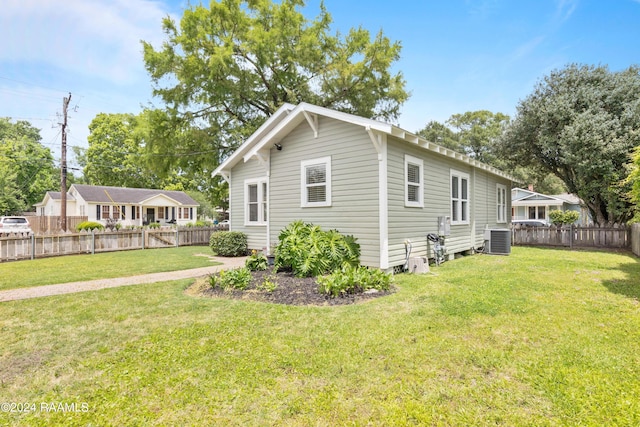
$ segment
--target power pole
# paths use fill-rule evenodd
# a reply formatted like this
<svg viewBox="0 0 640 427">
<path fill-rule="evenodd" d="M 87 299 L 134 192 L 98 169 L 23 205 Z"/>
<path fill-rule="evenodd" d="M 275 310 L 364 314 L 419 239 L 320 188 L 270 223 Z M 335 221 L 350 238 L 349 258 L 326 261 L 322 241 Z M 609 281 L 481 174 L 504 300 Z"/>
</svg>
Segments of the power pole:
<svg viewBox="0 0 640 427">
<path fill-rule="evenodd" d="M 71 99 L 71 92 L 69 96 L 63 98 L 63 117 L 62 130 L 61 163 L 61 211 L 60 226 L 62 231 L 67 231 L 67 165 L 66 154 L 67 148 L 66 143 L 67 109 Z"/>
</svg>

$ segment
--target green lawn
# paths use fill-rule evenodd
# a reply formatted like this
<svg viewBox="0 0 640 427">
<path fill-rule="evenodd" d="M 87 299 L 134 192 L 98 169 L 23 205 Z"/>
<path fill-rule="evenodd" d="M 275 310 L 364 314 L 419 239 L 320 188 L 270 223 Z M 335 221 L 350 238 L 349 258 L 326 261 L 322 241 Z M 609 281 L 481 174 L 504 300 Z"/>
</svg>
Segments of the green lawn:
<svg viewBox="0 0 640 427">
<path fill-rule="evenodd" d="M 31 413 L 0 413 L 0 425 L 105 425 L 123 426 L 174 425 L 399 426 L 407 425 L 604 426 L 640 426 L 640 263 L 632 255 L 597 252 L 552 250 L 515 247 L 509 257 L 478 255 L 448 262 L 424 276 L 398 275 L 398 293 L 354 306 L 322 307 L 291 307 L 246 301 L 190 297 L 183 292 L 189 281 L 152 284 L 0 304 L 0 402 L 33 403 L 37 409 Z M 44 412 L 40 403 L 68 405 L 79 412 Z"/>
<path fill-rule="evenodd" d="M 92 255 L 79 255 L 45 258 L 39 259 L 0 263 L 0 290 L 19 288 L 97 279 L 129 276 L 141 274 L 171 271 L 217 265 L 211 261 L 212 252 L 208 246 L 186 246 L 185 247 L 111 252 Z"/>
</svg>

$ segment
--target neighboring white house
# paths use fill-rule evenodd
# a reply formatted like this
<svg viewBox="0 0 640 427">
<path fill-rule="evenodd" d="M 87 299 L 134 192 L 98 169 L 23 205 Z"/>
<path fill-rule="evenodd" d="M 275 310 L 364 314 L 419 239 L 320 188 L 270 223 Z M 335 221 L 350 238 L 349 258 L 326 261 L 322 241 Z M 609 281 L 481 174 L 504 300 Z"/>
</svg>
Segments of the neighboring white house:
<svg viewBox="0 0 640 427">
<path fill-rule="evenodd" d="M 411 256 L 433 256 L 428 252 L 427 233 L 438 233 L 438 218 L 444 218 L 450 225 L 450 235 L 445 239 L 448 255 L 471 251 L 484 245 L 484 229 L 489 228 L 508 228 L 511 210 L 508 196 L 512 180 L 507 174 L 464 155 L 432 143 L 393 125 L 303 103 L 296 106 L 285 104 L 212 173 L 229 181 L 230 213 L 230 230 L 246 232 L 250 249 L 266 250 L 277 242 L 279 232 L 289 223 L 298 219 L 355 236 L 361 247 L 361 264 L 386 269 L 404 265 L 409 242 L 412 249 Z"/>
<path fill-rule="evenodd" d="M 536 192 L 532 190 L 519 188 L 513 188 L 511 193 L 512 207 L 512 219 L 516 220 L 537 219 L 544 220 L 550 223 L 549 212 L 553 210 L 557 210 L 566 211 L 570 210 L 577 211 L 580 215 L 575 225 L 588 225 L 592 224 L 588 211 L 578 197 L 572 194 L 547 195 Z"/>
<path fill-rule="evenodd" d="M 67 193 L 67 216 L 86 216 L 89 221 L 96 221 L 106 224 L 107 220 L 112 219 L 116 220 L 123 226 L 133 225 L 138 226 L 156 222 L 163 224 L 174 224 L 183 225 L 196 220 L 199 203 L 182 191 L 169 191 L 153 189 L 124 188 L 118 187 L 72 184 Z M 35 205 L 37 216 L 59 216 L 61 212 L 61 192 L 46 192 L 42 202 Z"/>
</svg>

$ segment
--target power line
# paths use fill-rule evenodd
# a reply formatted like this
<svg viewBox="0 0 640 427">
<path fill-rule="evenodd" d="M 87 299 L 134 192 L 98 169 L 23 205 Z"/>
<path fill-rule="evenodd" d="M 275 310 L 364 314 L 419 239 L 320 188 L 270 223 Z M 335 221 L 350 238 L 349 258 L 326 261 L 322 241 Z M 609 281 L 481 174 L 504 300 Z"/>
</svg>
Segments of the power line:
<svg viewBox="0 0 640 427">
<path fill-rule="evenodd" d="M 26 85 L 38 87 L 59 92 L 64 92 L 64 90 L 56 89 L 58 88 L 53 88 L 36 84 L 29 82 L 22 81 L 11 78 L 0 76 L 0 79 L 3 80 L 11 81 L 17 83 L 25 84 Z"/>
</svg>

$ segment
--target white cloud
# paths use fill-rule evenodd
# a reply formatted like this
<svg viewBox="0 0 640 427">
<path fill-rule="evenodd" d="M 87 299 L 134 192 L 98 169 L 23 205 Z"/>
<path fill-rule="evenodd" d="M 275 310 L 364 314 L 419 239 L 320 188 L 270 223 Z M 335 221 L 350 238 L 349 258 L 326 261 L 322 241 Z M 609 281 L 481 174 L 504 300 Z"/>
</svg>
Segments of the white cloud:
<svg viewBox="0 0 640 427">
<path fill-rule="evenodd" d="M 576 9 L 578 5 L 579 0 L 558 0 L 556 4 L 556 8 L 554 18 L 554 22 L 557 24 L 561 24 L 567 21 L 572 15 Z"/>
<path fill-rule="evenodd" d="M 115 83 L 130 83 L 144 73 L 140 39 L 156 44 L 162 39 L 161 20 L 167 13 L 158 2 L 146 0 L 115 1 L 103 0 L 62 0 L 58 1 L 26 0 L 4 0 L 0 12 L 0 22 L 4 35 L 0 40 L 0 62 L 22 64 L 31 63 L 100 78 Z"/>
</svg>

